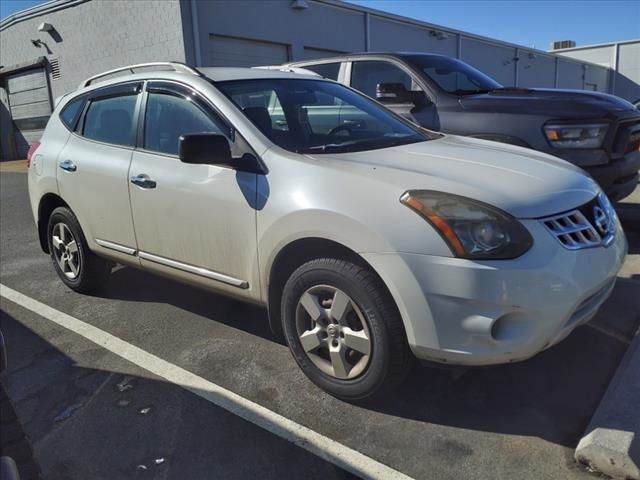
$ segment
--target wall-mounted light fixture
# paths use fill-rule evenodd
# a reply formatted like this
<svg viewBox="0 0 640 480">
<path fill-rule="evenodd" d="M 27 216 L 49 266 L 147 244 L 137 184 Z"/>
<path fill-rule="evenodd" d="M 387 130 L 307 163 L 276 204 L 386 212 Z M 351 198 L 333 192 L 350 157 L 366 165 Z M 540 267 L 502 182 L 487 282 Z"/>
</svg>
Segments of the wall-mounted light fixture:
<svg viewBox="0 0 640 480">
<path fill-rule="evenodd" d="M 449 34 L 448 33 L 443 31 L 431 30 L 429 33 L 429 35 L 438 39 L 439 40 L 443 40 L 449 38 Z"/>
<path fill-rule="evenodd" d="M 53 25 L 49 23 L 45 22 L 42 22 L 38 27 L 38 31 L 41 32 L 52 32 L 54 29 Z"/>
</svg>

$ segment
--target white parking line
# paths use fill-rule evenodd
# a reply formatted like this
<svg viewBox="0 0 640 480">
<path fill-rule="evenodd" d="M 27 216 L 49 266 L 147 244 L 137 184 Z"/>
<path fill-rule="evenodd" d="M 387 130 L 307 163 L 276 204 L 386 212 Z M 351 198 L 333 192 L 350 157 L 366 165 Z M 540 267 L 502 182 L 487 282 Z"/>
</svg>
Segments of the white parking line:
<svg viewBox="0 0 640 480">
<path fill-rule="evenodd" d="M 0 283 L 0 296 L 5 298 L 83 337 L 105 349 L 142 368 L 209 401 L 218 406 L 294 444 L 347 471 L 366 479 L 398 479 L 411 480 L 408 476 L 369 457 L 349 447 L 331 439 L 218 385 L 164 360 L 111 334 L 31 298 Z"/>
</svg>

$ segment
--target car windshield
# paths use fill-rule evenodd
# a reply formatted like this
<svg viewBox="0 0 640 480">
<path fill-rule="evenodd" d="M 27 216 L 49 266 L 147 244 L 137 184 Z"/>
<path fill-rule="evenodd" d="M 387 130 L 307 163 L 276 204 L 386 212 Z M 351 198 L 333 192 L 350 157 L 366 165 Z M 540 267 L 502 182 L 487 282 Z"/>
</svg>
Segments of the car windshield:
<svg viewBox="0 0 640 480">
<path fill-rule="evenodd" d="M 428 134 L 414 127 L 367 98 L 337 83 L 318 80 L 292 79 L 258 79 L 216 82 L 216 86 L 230 99 L 263 134 L 280 147 L 299 153 L 336 153 L 364 151 L 430 140 Z"/>
<path fill-rule="evenodd" d="M 408 58 L 409 62 L 422 72 L 443 90 L 448 93 L 459 95 L 464 95 L 480 93 L 486 93 L 503 87 L 500 84 L 490 77 L 460 60 L 442 56 L 424 55 L 416 55 Z"/>
</svg>

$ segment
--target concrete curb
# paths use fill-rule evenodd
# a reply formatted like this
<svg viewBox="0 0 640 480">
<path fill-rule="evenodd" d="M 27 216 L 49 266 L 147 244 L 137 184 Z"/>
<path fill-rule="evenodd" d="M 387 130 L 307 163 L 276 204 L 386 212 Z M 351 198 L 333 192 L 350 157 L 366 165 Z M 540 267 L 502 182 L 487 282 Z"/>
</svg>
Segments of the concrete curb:
<svg viewBox="0 0 640 480">
<path fill-rule="evenodd" d="M 633 480 L 640 480 L 640 335 L 637 331 L 634 339 L 629 347 L 589 425 L 574 454 L 576 461 L 586 465 L 592 469 L 616 479 Z"/>
</svg>

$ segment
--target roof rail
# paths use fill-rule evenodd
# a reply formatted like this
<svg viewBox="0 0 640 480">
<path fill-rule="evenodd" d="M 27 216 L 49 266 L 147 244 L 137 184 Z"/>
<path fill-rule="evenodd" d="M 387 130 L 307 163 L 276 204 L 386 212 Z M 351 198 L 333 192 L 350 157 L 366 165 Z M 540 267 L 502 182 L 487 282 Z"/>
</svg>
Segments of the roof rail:
<svg viewBox="0 0 640 480">
<path fill-rule="evenodd" d="M 79 86 L 80 89 L 88 86 L 97 80 L 101 78 L 122 72 L 136 73 L 135 69 L 151 69 L 154 67 L 170 67 L 177 72 L 187 73 L 199 76 L 203 75 L 196 69 L 180 62 L 169 61 L 167 62 L 154 62 L 131 65 L 107 71 L 91 77 L 83 81 Z"/>
</svg>

